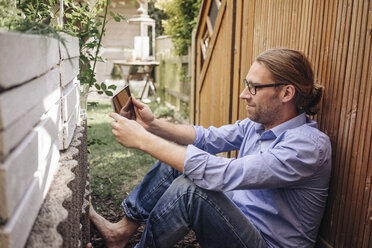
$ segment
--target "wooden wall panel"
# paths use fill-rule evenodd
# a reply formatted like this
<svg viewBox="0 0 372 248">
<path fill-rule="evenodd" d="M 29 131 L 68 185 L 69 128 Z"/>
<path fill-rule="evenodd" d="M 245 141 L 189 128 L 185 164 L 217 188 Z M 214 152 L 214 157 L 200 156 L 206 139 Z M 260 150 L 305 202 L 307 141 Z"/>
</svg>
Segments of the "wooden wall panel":
<svg viewBox="0 0 372 248">
<path fill-rule="evenodd" d="M 313 65 L 316 82 L 325 87 L 320 112 L 312 118 L 318 121 L 320 129 L 329 135 L 332 145 L 333 168 L 327 207 L 319 234 L 318 247 L 372 247 L 372 192 L 371 188 L 372 174 L 372 54 L 372 7 L 371 0 L 232 0 L 223 2 L 225 13 L 220 23 L 221 29 L 215 38 L 215 47 L 210 55 L 208 65 L 204 64 L 195 73 L 204 73 L 204 77 L 196 77 L 195 85 L 204 85 L 195 97 L 203 104 L 195 105 L 200 123 L 219 125 L 246 118 L 245 105 L 238 99 L 243 86 L 241 82 L 257 55 L 269 48 L 284 47 L 296 49 L 305 53 Z M 197 32 L 205 21 L 201 16 Z M 205 7 L 212 0 L 202 2 Z"/>
<path fill-rule="evenodd" d="M 231 121 L 231 112 L 232 104 L 231 97 L 232 88 L 231 84 L 233 80 L 232 77 L 232 73 L 234 61 L 233 53 L 231 52 L 233 48 L 233 41 L 230 37 L 234 36 L 234 21 L 235 1 L 222 1 L 217 19 L 208 48 L 206 58 L 199 58 L 204 63 L 199 73 L 195 73 L 200 80 L 197 84 L 197 97 L 196 95 L 198 110 L 196 116 L 196 124 L 208 127 L 211 125 L 220 126 Z M 209 5 L 204 1 L 204 7 Z M 213 57 L 209 55 L 213 52 Z"/>
</svg>

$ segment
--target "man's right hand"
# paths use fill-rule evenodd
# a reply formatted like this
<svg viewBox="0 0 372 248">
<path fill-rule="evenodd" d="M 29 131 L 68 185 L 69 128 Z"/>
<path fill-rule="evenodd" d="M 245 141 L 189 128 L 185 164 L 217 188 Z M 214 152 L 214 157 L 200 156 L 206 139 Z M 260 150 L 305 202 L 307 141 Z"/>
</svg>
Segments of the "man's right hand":
<svg viewBox="0 0 372 248">
<path fill-rule="evenodd" d="M 147 130 L 149 130 L 150 127 L 155 118 L 151 110 L 148 105 L 145 104 L 136 99 L 135 97 L 131 96 L 131 101 L 132 101 L 135 112 L 136 121 L 140 124 Z M 129 119 L 133 119 L 128 116 L 128 113 L 122 110 L 119 114 Z M 129 113 L 130 116 L 134 116 L 135 115 L 130 115 Z"/>
</svg>

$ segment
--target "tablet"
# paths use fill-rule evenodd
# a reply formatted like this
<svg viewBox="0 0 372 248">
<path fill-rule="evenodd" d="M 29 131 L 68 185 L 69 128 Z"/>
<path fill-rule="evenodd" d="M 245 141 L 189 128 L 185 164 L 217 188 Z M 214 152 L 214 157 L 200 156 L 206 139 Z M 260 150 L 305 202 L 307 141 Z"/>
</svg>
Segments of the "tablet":
<svg viewBox="0 0 372 248">
<path fill-rule="evenodd" d="M 122 109 L 126 112 L 128 112 L 128 116 L 124 116 L 131 119 L 134 119 L 130 117 L 134 117 L 135 119 L 135 113 L 133 105 L 131 98 L 131 94 L 130 91 L 129 86 L 125 86 L 123 90 L 122 90 L 118 93 L 112 97 L 112 102 L 114 111 L 119 114 L 121 114 L 120 113 Z M 124 106 L 124 110 L 123 108 Z"/>
</svg>

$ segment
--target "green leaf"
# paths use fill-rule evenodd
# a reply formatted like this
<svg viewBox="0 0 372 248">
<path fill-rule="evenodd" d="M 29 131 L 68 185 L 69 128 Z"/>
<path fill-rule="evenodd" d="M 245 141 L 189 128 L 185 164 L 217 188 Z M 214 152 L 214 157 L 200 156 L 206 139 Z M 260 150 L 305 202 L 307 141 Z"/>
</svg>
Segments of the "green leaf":
<svg viewBox="0 0 372 248">
<path fill-rule="evenodd" d="M 100 84 L 95 83 L 97 84 L 94 84 L 95 88 L 98 90 L 100 90 L 102 88 L 98 85 Z"/>
<path fill-rule="evenodd" d="M 105 92 L 102 91 L 97 91 L 98 94 L 101 95 Z"/>
<path fill-rule="evenodd" d="M 102 90 L 106 90 L 107 88 L 106 84 L 103 82 L 101 84 L 101 88 Z"/>
<path fill-rule="evenodd" d="M 113 17 L 116 22 L 120 22 L 121 21 L 120 17 L 116 16 Z"/>
<path fill-rule="evenodd" d="M 105 94 L 109 96 L 113 96 L 113 92 L 109 91 L 105 91 Z"/>
<path fill-rule="evenodd" d="M 117 86 L 115 85 L 111 85 L 107 88 L 110 89 L 111 89 L 115 91 L 117 88 Z"/>
</svg>

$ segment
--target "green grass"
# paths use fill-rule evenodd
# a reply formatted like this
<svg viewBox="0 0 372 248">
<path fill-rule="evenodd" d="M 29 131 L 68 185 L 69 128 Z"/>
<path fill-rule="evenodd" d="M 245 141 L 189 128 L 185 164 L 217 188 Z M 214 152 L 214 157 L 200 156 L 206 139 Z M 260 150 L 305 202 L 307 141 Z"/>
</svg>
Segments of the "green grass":
<svg viewBox="0 0 372 248">
<path fill-rule="evenodd" d="M 124 147 L 115 141 L 115 138 L 111 131 L 112 129 L 110 125 L 111 119 L 108 115 L 112 110 L 111 102 L 105 101 L 101 101 L 93 104 L 89 104 L 87 113 L 88 135 L 88 147 L 89 153 L 88 157 L 90 165 L 90 181 L 92 202 L 97 212 L 105 216 L 110 216 L 117 215 L 121 210 L 121 203 L 140 181 L 155 161 L 151 156 L 141 151 L 134 149 L 129 149 Z"/>
</svg>

